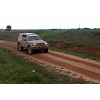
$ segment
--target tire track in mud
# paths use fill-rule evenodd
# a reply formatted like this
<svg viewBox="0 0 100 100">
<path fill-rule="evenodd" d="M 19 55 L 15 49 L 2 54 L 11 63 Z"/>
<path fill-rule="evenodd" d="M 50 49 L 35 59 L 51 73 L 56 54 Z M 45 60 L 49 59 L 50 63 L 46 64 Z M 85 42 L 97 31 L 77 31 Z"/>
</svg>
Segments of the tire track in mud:
<svg viewBox="0 0 100 100">
<path fill-rule="evenodd" d="M 71 65 L 65 62 L 61 61 L 55 59 L 50 57 L 46 57 L 44 54 L 44 56 L 34 55 L 34 57 L 44 60 L 48 62 L 53 63 L 57 65 L 68 69 L 74 71 L 78 73 L 80 73 L 89 77 L 91 77 L 100 81 L 100 73 L 96 73 L 89 70 L 84 69 L 80 67 L 80 68 L 74 65 Z"/>
<path fill-rule="evenodd" d="M 95 68 L 99 68 L 100 70 L 100 65 L 92 63 L 91 61 L 91 63 L 86 61 L 83 60 L 85 59 L 81 59 L 81 60 L 70 57 L 64 56 L 66 55 L 57 54 L 51 51 L 50 50 L 49 54 L 63 58 L 69 60 L 81 63 L 88 65 L 92 67 L 96 66 L 95 67 Z"/>
<path fill-rule="evenodd" d="M 26 54 L 25 52 L 21 52 L 21 53 L 22 54 L 29 57 L 33 58 L 42 59 L 44 61 L 54 64 L 58 66 L 60 66 L 66 69 L 71 70 L 73 71 L 81 74 L 91 78 L 92 79 L 96 80 L 100 82 L 100 71 L 99 73 L 100 67 L 100 62 L 98 62 L 91 60 L 88 62 L 87 59 L 78 58 L 74 56 L 71 57 L 71 54 L 70 56 L 67 54 L 57 52 L 49 50 L 49 52 L 47 53 L 38 53 L 31 55 Z M 17 43 L 5 41 L 1 42 L 3 41 L 0 41 L 0 45 L 3 46 L 7 47 L 14 50 L 18 52 L 20 52 L 20 51 L 17 50 Z M 70 60 L 71 62 L 72 60 L 73 64 L 69 63 Z M 87 66 L 85 68 L 80 66 L 84 66 L 83 65 Z M 80 67 L 76 64 L 77 63 L 79 63 Z"/>
</svg>

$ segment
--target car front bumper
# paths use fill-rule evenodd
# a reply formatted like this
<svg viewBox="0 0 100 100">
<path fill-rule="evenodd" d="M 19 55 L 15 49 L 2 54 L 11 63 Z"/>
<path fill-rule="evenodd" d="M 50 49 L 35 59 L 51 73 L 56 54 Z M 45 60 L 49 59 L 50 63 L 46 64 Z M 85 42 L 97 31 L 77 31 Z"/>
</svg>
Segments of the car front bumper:
<svg viewBox="0 0 100 100">
<path fill-rule="evenodd" d="M 31 46 L 31 49 L 34 50 L 41 50 L 48 49 L 48 46 L 50 45 L 46 45 L 42 46 Z"/>
</svg>

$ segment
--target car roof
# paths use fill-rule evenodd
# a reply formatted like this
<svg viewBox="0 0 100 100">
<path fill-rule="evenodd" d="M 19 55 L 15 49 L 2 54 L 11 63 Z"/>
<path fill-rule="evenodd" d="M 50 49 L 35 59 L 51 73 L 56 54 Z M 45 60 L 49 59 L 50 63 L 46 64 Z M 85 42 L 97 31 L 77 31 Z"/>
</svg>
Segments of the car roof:
<svg viewBox="0 0 100 100">
<path fill-rule="evenodd" d="M 19 34 L 28 35 L 37 35 L 39 34 L 31 33 L 21 33 Z"/>
</svg>

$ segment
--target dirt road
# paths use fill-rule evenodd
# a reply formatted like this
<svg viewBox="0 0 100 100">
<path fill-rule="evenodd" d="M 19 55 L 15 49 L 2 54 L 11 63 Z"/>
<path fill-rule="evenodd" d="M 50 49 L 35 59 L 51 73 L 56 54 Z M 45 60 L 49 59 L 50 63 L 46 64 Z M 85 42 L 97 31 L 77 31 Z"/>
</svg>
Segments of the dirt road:
<svg viewBox="0 0 100 100">
<path fill-rule="evenodd" d="M 76 77 L 76 78 L 81 76 L 86 79 L 90 81 L 92 81 L 100 83 L 100 62 L 99 62 L 92 60 L 88 59 L 84 59 L 71 55 L 65 54 L 60 52 L 56 52 L 51 50 L 50 49 L 48 53 L 41 53 L 43 52 L 32 54 L 34 55 L 30 55 L 25 51 L 18 51 L 16 47 L 18 45 L 14 42 L 2 41 L 0 41 L 0 46 L 2 46 L 10 49 L 16 52 L 16 54 L 21 55 L 31 60 L 31 61 L 40 62 L 40 64 L 42 64 L 46 66 L 48 65 L 56 68 L 56 70 L 62 70 L 63 75 L 64 74 L 67 74 L 71 76 Z M 67 73 L 70 72 L 69 74 Z"/>
</svg>

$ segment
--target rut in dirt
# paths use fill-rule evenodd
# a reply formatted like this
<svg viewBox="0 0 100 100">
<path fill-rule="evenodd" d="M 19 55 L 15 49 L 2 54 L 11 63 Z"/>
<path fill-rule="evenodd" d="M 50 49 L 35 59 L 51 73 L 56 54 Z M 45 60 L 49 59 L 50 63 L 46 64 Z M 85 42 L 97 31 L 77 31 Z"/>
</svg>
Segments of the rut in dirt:
<svg viewBox="0 0 100 100">
<path fill-rule="evenodd" d="M 80 73 L 89 77 L 91 77 L 100 81 L 100 74 L 98 73 L 92 72 L 92 71 L 81 68 L 78 67 L 74 65 L 71 65 L 65 62 L 57 60 L 56 59 L 44 56 L 43 57 L 38 55 L 34 55 L 34 57 L 41 59 L 46 61 L 57 65 L 70 70 L 75 71 L 75 72 Z"/>
</svg>

